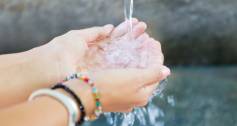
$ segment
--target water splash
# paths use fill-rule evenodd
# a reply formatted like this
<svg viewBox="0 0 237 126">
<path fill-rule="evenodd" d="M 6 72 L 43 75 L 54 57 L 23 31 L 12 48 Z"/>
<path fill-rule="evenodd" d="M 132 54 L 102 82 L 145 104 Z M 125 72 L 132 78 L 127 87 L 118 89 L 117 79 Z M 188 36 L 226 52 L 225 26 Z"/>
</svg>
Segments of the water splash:
<svg viewBox="0 0 237 126">
<path fill-rule="evenodd" d="M 136 108 L 131 112 L 126 114 L 122 113 L 105 113 L 105 116 L 108 124 L 114 126 L 133 126 L 137 125 L 142 126 L 164 126 L 165 124 L 165 122 L 161 119 L 165 117 L 165 112 L 160 108 L 153 102 L 152 102 L 154 98 L 159 98 L 165 100 L 166 100 L 167 103 L 171 105 L 171 107 L 175 105 L 175 103 L 174 96 L 164 96 L 163 91 L 165 88 L 168 82 L 169 81 L 165 80 L 160 83 L 156 90 L 151 97 L 147 106 L 145 107 L 140 108 Z"/>
</svg>

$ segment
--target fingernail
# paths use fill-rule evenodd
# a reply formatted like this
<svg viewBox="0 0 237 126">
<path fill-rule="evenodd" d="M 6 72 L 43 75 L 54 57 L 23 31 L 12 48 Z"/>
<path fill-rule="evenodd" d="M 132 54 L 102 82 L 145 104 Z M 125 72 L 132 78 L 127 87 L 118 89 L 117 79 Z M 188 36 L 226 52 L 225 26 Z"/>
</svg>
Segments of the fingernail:
<svg viewBox="0 0 237 126">
<path fill-rule="evenodd" d="M 145 27 L 146 30 L 147 28 L 147 24 L 144 22 L 140 22 L 141 26 L 142 24 L 144 28 Z"/>
<path fill-rule="evenodd" d="M 166 77 L 170 75 L 171 73 L 169 68 L 165 66 L 163 66 L 161 70 L 161 71 L 164 77 L 165 76 Z"/>
<path fill-rule="evenodd" d="M 106 36 L 107 35 L 111 34 L 114 28 L 115 27 L 111 24 L 106 25 L 104 26 L 105 32 Z"/>
<path fill-rule="evenodd" d="M 136 18 L 132 18 L 133 23 L 134 22 L 137 22 L 140 21 Z"/>
</svg>

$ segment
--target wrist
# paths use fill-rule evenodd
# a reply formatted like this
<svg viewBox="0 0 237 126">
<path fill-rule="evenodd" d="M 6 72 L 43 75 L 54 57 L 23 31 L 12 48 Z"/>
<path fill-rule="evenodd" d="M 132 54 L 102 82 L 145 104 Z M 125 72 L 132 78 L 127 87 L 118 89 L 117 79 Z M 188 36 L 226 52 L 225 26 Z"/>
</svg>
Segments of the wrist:
<svg viewBox="0 0 237 126">
<path fill-rule="evenodd" d="M 52 84 L 57 83 L 61 81 L 67 76 L 75 72 L 76 70 L 75 66 L 74 68 L 73 66 L 68 59 L 68 57 L 66 53 L 61 50 L 60 51 L 60 47 L 49 45 L 51 44 L 48 44 L 41 46 L 28 51 L 28 55 L 31 55 L 32 59 L 37 63 L 34 64 L 41 65 L 41 67 L 37 66 L 43 70 L 44 71 L 42 71 L 46 78 L 48 83 L 50 84 L 49 87 Z"/>
<path fill-rule="evenodd" d="M 89 86 L 85 84 L 79 80 L 71 80 L 67 82 L 65 82 L 65 85 L 69 86 L 77 95 L 81 100 L 83 105 L 84 105 L 85 109 L 87 115 L 90 115 L 94 113 L 96 106 L 95 107 L 95 102 L 93 98 L 90 86 Z"/>
</svg>

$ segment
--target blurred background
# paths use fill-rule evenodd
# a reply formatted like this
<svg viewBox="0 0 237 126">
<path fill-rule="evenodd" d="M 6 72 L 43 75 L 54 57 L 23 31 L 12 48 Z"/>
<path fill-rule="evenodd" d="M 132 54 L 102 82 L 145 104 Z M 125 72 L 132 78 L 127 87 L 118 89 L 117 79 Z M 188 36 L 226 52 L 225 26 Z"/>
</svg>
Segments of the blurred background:
<svg viewBox="0 0 237 126">
<path fill-rule="evenodd" d="M 169 100 L 158 98 L 155 101 L 157 105 L 162 110 L 163 114 L 157 121 L 156 126 L 237 126 L 237 41 L 237 0 L 134 0 L 135 7 L 134 16 L 144 21 L 148 24 L 148 31 L 152 36 L 161 41 L 166 60 L 166 64 L 172 68 L 172 75 L 168 80 L 168 84 L 163 93 L 166 96 L 172 96 L 175 104 L 168 104 Z M 123 9 L 123 0 L 0 0 L 0 54 L 19 52 L 30 49 L 48 42 L 53 38 L 70 30 L 83 28 L 110 23 L 116 25 L 124 20 Z M 102 126 L 107 125 L 103 118 L 91 125 Z M 136 126 L 141 126 L 141 124 L 136 124 Z"/>
</svg>

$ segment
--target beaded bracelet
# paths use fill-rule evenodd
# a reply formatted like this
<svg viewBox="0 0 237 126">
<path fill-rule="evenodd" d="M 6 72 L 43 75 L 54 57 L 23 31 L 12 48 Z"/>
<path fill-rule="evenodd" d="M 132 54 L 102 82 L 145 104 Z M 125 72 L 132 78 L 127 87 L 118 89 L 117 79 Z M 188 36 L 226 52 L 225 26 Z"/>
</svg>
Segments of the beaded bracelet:
<svg viewBox="0 0 237 126">
<path fill-rule="evenodd" d="M 95 86 L 94 82 L 87 76 L 82 73 L 78 72 L 80 73 L 76 73 L 70 76 L 66 77 L 64 81 L 72 80 L 73 79 L 77 79 L 81 80 L 87 84 L 89 84 L 89 85 L 92 89 L 92 94 L 95 101 L 96 107 L 95 111 L 93 115 L 86 116 L 85 119 L 87 121 L 92 121 L 97 119 L 102 113 L 102 106 L 100 100 L 100 95 L 98 90 Z"/>
</svg>

